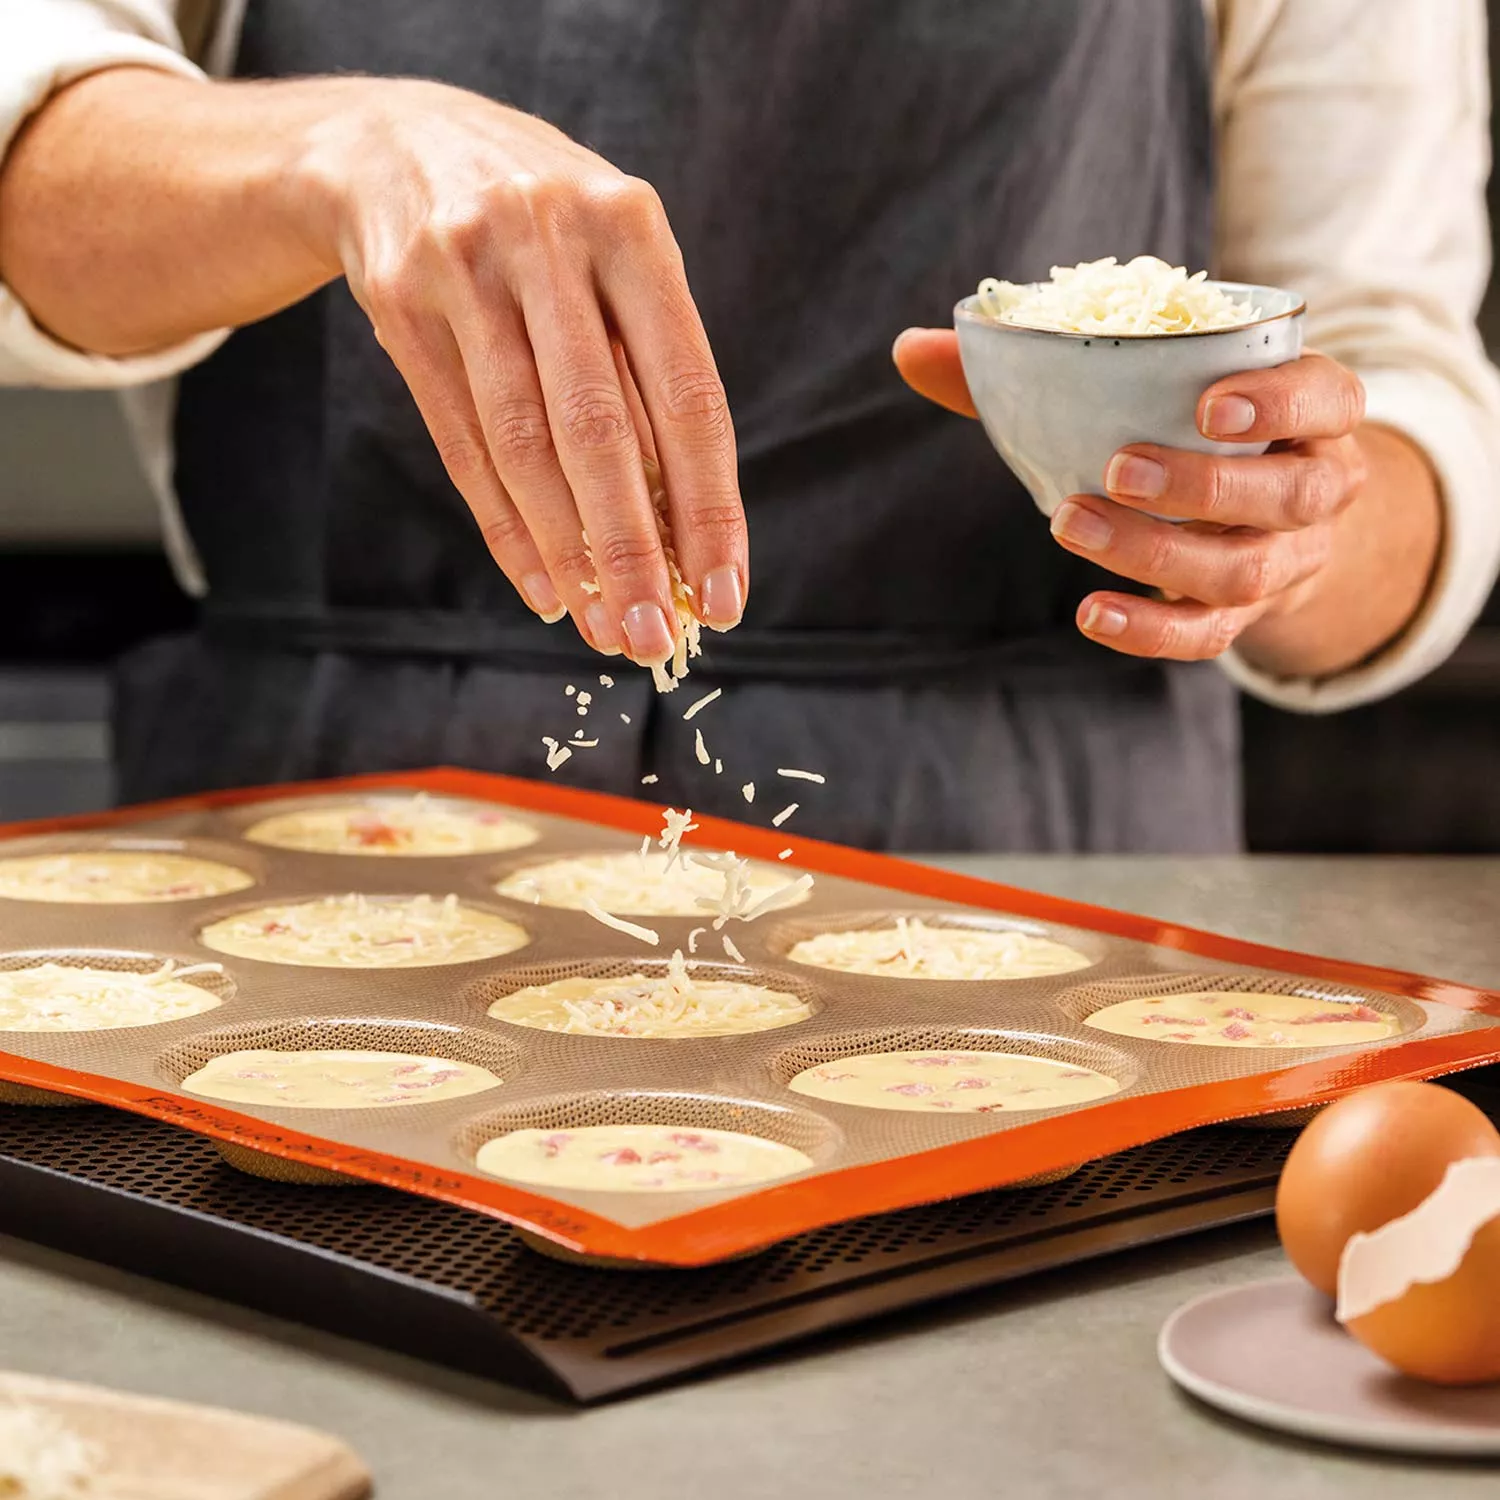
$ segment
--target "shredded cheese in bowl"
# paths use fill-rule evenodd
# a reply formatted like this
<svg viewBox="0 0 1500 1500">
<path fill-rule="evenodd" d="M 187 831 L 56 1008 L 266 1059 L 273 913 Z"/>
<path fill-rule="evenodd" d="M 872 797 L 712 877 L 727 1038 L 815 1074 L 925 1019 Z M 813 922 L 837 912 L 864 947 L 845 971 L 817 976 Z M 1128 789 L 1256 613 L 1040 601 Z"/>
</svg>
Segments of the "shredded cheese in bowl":
<svg viewBox="0 0 1500 1500">
<path fill-rule="evenodd" d="M 459 902 L 455 894 L 438 901 L 427 894 L 414 897 L 372 897 L 357 893 L 250 910 L 207 925 L 198 939 L 212 950 L 251 959 L 300 966 L 363 968 L 425 967 L 469 962 L 514 952 L 530 940 L 525 930 L 499 916 Z"/>
<path fill-rule="evenodd" d="M 1114 256 L 1069 267 L 1053 266 L 1050 281 L 1023 285 L 989 278 L 979 284 L 977 299 L 980 312 L 996 320 L 1030 328 L 1071 333 L 1126 336 L 1158 336 L 1232 328 L 1257 321 L 1261 314 L 1252 303 L 1236 298 L 1209 280 L 1204 270 L 1191 275 L 1152 256 L 1139 256 L 1121 266 Z"/>
<path fill-rule="evenodd" d="M 813 1009 L 796 995 L 743 980 L 705 977 L 689 966 L 681 950 L 674 952 L 664 972 L 649 975 L 639 972 L 620 978 L 574 977 L 520 989 L 491 1003 L 487 1013 L 492 1018 L 523 1026 L 578 1035 L 650 1038 L 712 1037 L 774 1029 L 805 1020 Z"/>
<path fill-rule="evenodd" d="M 191 981 L 194 976 L 223 973 L 222 965 L 208 964 L 180 967 L 169 961 L 151 973 L 48 962 L 0 971 L 0 1031 L 42 1032 L 99 1030 L 167 1023 L 219 1007 L 221 996 Z"/>
</svg>

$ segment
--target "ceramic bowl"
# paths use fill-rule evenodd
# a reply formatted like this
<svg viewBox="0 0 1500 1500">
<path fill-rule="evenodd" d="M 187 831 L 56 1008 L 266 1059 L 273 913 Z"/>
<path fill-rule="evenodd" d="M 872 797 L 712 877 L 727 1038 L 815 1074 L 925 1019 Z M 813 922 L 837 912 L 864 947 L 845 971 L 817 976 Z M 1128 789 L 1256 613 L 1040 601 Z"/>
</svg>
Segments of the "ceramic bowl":
<svg viewBox="0 0 1500 1500">
<path fill-rule="evenodd" d="M 1276 288 L 1229 282 L 1210 282 L 1240 300 L 1250 300 L 1262 315 L 1254 322 L 1233 328 L 1164 335 L 1094 335 L 1039 330 L 997 321 L 979 312 L 977 296 L 963 299 L 954 311 L 963 369 L 977 410 L 990 440 L 1047 516 L 1068 494 L 1101 493 L 1104 473 L 1112 454 L 1127 443 L 1146 442 L 1215 454 L 1254 455 L 1267 445 L 1212 442 L 1197 432 L 1196 406 L 1205 388 L 1227 375 L 1288 363 L 1301 355 L 1305 304 L 1297 294 Z"/>
</svg>

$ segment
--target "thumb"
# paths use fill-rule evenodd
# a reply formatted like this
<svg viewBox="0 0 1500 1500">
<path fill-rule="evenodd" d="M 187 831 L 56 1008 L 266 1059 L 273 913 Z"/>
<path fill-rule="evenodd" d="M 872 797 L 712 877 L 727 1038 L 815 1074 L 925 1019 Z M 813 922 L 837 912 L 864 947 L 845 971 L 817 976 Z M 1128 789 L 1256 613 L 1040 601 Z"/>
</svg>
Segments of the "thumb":
<svg viewBox="0 0 1500 1500">
<path fill-rule="evenodd" d="M 946 329 L 908 328 L 897 337 L 892 350 L 892 357 L 901 376 L 914 391 L 953 412 L 970 417 L 977 416 L 965 379 L 960 359 L 956 332 Z"/>
</svg>

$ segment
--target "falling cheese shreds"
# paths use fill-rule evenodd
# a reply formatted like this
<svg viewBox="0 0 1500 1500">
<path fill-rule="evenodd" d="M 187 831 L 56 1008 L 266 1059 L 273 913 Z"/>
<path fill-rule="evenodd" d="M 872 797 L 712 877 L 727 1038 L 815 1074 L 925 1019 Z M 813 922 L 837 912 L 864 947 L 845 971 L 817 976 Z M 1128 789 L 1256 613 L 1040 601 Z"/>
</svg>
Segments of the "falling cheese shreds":
<svg viewBox="0 0 1500 1500">
<path fill-rule="evenodd" d="M 723 768 L 723 764 L 722 759 L 715 758 L 714 763 L 714 770 L 716 775 L 722 774 Z"/>
<path fill-rule="evenodd" d="M 772 818 L 773 825 L 779 827 L 783 825 L 797 810 L 800 804 L 795 802 L 788 805 Z"/>
<path fill-rule="evenodd" d="M 612 688 L 615 684 L 614 679 L 607 674 L 600 674 L 599 679 L 600 685 L 605 688 Z"/>
<path fill-rule="evenodd" d="M 721 939 L 725 954 L 738 963 L 742 964 L 746 962 L 743 954 L 735 945 L 727 934 L 723 934 Z"/>
<path fill-rule="evenodd" d="M 717 699 L 722 695 L 722 688 L 718 688 L 697 700 L 686 709 L 683 715 L 684 721 L 690 720 L 702 709 Z"/>
<path fill-rule="evenodd" d="M 630 922 L 608 912 L 591 897 L 583 897 L 582 909 L 601 924 L 653 946 L 658 946 L 660 941 L 659 932 Z"/>
<path fill-rule="evenodd" d="M 780 852 L 777 856 L 777 859 L 783 861 L 790 859 L 794 852 L 792 848 L 788 847 Z"/>
<path fill-rule="evenodd" d="M 580 706 L 577 710 L 578 716 L 587 716 L 588 710 L 586 706 Z"/>
<path fill-rule="evenodd" d="M 771 892 L 743 912 L 740 919 L 746 922 L 752 921 L 765 914 L 799 903 L 814 884 L 813 875 L 804 873 L 795 880 Z"/>
<path fill-rule="evenodd" d="M 576 696 L 577 691 L 576 686 L 570 683 L 565 686 L 565 694 L 570 697 Z"/>
<path fill-rule="evenodd" d="M 52 1412 L 39 1407 L 8 1401 L 0 1405 L 0 1495 L 28 1500 L 80 1500 L 97 1492 L 94 1481 L 100 1477 L 103 1455 Z"/>
<path fill-rule="evenodd" d="M 748 782 L 742 786 L 741 791 L 743 797 L 747 804 L 753 803 L 755 795 L 755 786 L 754 782 Z"/>
<path fill-rule="evenodd" d="M 586 709 L 592 701 L 592 694 L 586 691 L 580 690 L 577 694 L 577 701 L 580 707 Z"/>
<path fill-rule="evenodd" d="M 707 933 L 708 928 L 700 926 L 691 930 L 688 935 L 688 950 L 689 954 L 696 954 L 697 950 L 697 941 L 700 936 Z"/>
<path fill-rule="evenodd" d="M 626 725 L 631 725 L 631 718 L 629 714 L 621 712 L 619 716 L 621 722 Z"/>
<path fill-rule="evenodd" d="M 827 780 L 823 774 L 792 768 L 778 768 L 777 774 L 785 779 L 802 780 L 821 785 Z"/>
<path fill-rule="evenodd" d="M 541 898 L 541 889 L 539 884 L 533 879 L 522 877 L 512 881 L 509 888 L 513 894 L 518 894 L 518 898 L 528 900 L 533 904 L 540 904 Z"/>
<path fill-rule="evenodd" d="M 578 731 L 571 743 L 575 748 L 595 748 L 599 743 L 598 738 L 590 739 L 581 739 L 582 731 Z"/>
<path fill-rule="evenodd" d="M 549 771 L 554 771 L 571 757 L 572 751 L 565 745 L 560 745 L 556 739 L 550 736 L 544 736 L 541 741 L 547 749 L 546 762 Z"/>
<path fill-rule="evenodd" d="M 649 774 L 641 777 L 641 785 L 652 785 L 658 783 L 659 777 L 655 774 Z"/>
<path fill-rule="evenodd" d="M 695 754 L 699 764 L 708 765 L 711 758 L 707 749 L 700 729 L 695 731 Z"/>
<path fill-rule="evenodd" d="M 691 809 L 680 811 L 670 808 L 663 810 L 663 831 L 657 840 L 659 847 L 667 853 L 666 874 L 681 855 L 681 838 L 687 833 L 696 830 L 699 825 L 692 821 Z"/>
</svg>

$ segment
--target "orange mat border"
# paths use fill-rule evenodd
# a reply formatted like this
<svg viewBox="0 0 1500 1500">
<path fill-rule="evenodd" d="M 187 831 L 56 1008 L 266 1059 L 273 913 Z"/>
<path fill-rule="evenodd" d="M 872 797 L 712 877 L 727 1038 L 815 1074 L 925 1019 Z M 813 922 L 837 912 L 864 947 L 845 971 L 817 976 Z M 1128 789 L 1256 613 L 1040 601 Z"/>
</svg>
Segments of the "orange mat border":
<svg viewBox="0 0 1500 1500">
<path fill-rule="evenodd" d="M 267 1123 L 219 1106 L 0 1052 L 0 1079 L 83 1098 L 177 1125 L 210 1137 L 485 1213 L 589 1255 L 685 1266 L 705 1264 L 836 1222 L 986 1190 L 1200 1126 L 1320 1103 L 1372 1082 L 1430 1077 L 1500 1061 L 1500 1029 L 1410 1041 L 1370 1053 L 1300 1064 L 1255 1076 L 1131 1098 L 1013 1128 L 1003 1136 L 966 1141 L 899 1158 L 817 1175 L 636 1228 L 485 1178 L 363 1150 Z M 1284 950 L 813 840 L 794 839 L 797 868 L 933 898 L 1098 931 L 1210 958 L 1371 988 L 1500 1017 L 1500 993 L 1395 970 Z M 240 789 L 145 804 L 104 813 L 0 825 L 0 839 L 124 828 L 143 820 L 287 797 L 397 787 L 486 800 L 641 834 L 660 830 L 660 804 L 454 767 Z M 703 815 L 690 842 L 772 859 L 789 841 L 785 833 Z"/>
</svg>

